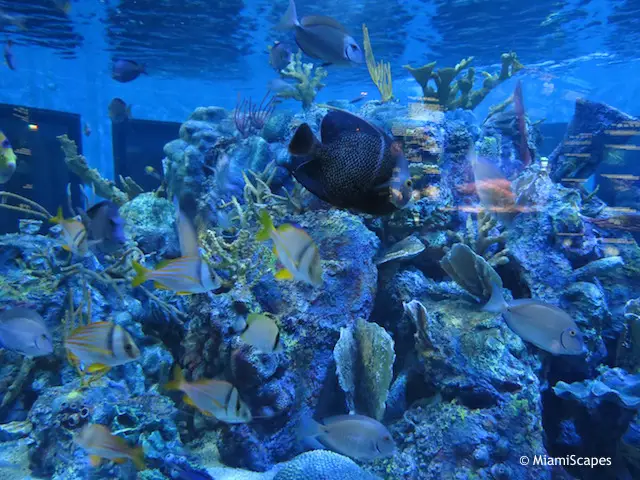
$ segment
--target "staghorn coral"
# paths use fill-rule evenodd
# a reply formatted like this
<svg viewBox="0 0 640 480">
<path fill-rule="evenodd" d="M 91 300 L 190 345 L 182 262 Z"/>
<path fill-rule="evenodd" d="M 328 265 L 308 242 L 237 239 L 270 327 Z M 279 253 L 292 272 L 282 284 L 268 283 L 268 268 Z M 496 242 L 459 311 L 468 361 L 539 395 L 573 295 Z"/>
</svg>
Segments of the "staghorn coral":
<svg viewBox="0 0 640 480">
<path fill-rule="evenodd" d="M 454 237 L 456 242 L 466 244 L 475 253 L 481 256 L 488 262 L 491 267 L 495 267 L 509 263 L 509 251 L 505 246 L 506 238 L 506 234 L 500 233 L 492 236 L 491 231 L 498 227 L 498 219 L 486 211 L 480 211 L 477 218 L 477 222 L 473 222 L 472 215 L 468 216 L 466 222 L 466 230 L 464 234 L 449 232 L 450 235 Z M 495 244 L 497 248 L 492 248 Z"/>
<path fill-rule="evenodd" d="M 357 411 L 380 420 L 384 414 L 386 400 L 393 375 L 393 366 L 395 359 L 394 342 L 384 328 L 374 323 L 359 318 L 354 326 L 340 329 L 340 338 L 336 344 L 333 353 L 340 385 L 347 397 L 347 405 L 351 413 Z"/>
<path fill-rule="evenodd" d="M 288 89 L 277 93 L 276 96 L 286 99 L 292 98 L 301 102 L 304 110 L 310 108 L 317 94 L 325 85 L 322 81 L 325 79 L 328 73 L 323 67 L 316 67 L 311 63 L 301 63 L 302 54 L 300 51 L 294 54 L 290 64 L 284 69 L 280 73 L 283 78 L 296 80 L 297 84 L 292 89 Z"/>
<path fill-rule="evenodd" d="M 376 61 L 372 50 L 368 29 L 365 24 L 362 25 L 363 35 L 363 43 L 367 67 L 370 74 L 371 79 L 378 89 L 380 93 L 382 102 L 385 103 L 393 99 L 393 93 L 391 71 L 391 67 L 390 63 L 382 61 L 378 62 Z"/>
<path fill-rule="evenodd" d="M 129 177 L 120 179 L 123 185 L 124 191 L 119 189 L 114 182 L 104 178 L 96 169 L 91 169 L 88 164 L 86 159 L 83 155 L 79 155 L 76 143 L 65 134 L 57 137 L 61 144 L 65 157 L 65 162 L 70 171 L 79 176 L 86 184 L 91 185 L 99 196 L 113 201 L 116 205 L 121 206 L 142 192 L 142 188 L 138 185 Z"/>
<path fill-rule="evenodd" d="M 443 110 L 453 110 L 460 108 L 472 110 L 499 84 L 508 79 L 523 68 L 514 52 L 502 54 L 501 59 L 501 69 L 499 74 L 493 74 L 483 71 L 484 80 L 481 89 L 472 90 L 475 77 L 475 69 L 469 66 L 475 57 L 469 57 L 462 60 L 456 66 L 435 70 L 436 61 L 420 67 L 415 68 L 408 65 L 404 66 L 412 75 L 422 88 L 425 102 L 433 102 L 435 99 Z M 454 81 L 459 74 L 468 67 L 467 74 L 458 80 Z M 435 83 L 436 89 L 428 84 L 432 79 Z"/>
</svg>

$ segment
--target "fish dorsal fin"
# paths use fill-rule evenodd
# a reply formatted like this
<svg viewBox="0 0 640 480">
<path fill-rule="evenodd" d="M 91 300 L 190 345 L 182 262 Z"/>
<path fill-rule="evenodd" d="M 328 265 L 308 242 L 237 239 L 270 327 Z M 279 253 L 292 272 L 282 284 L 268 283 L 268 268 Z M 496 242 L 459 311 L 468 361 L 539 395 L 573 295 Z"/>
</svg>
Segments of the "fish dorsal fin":
<svg viewBox="0 0 640 480">
<path fill-rule="evenodd" d="M 370 123 L 359 117 L 346 111 L 336 109 L 329 112 L 323 119 L 321 125 L 321 136 L 323 144 L 331 143 L 339 138 L 346 133 L 353 133 L 360 132 L 376 136 L 384 135 L 381 131 Z"/>
<path fill-rule="evenodd" d="M 334 28 L 344 33 L 348 33 L 345 27 L 336 20 L 330 17 L 324 16 L 306 16 L 301 20 L 301 24 L 303 27 L 320 26 L 326 26 Z"/>
<path fill-rule="evenodd" d="M 176 260 L 174 259 L 163 259 L 156 264 L 155 269 L 155 270 L 159 270 L 165 267 L 170 264 L 172 260 Z"/>
</svg>

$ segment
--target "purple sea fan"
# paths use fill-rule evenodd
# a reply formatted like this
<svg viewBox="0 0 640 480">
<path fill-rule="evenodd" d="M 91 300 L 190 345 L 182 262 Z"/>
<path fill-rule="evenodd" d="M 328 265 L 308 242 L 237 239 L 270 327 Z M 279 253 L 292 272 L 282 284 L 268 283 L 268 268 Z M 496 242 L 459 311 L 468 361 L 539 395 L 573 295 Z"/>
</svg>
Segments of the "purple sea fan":
<svg viewBox="0 0 640 480">
<path fill-rule="evenodd" d="M 272 91 L 268 90 L 259 104 L 255 104 L 250 97 L 247 99 L 241 99 L 239 92 L 238 94 L 236 107 L 234 113 L 234 120 L 237 130 L 244 139 L 255 133 L 263 128 L 275 109 L 277 103 L 274 96 L 269 97 Z"/>
</svg>

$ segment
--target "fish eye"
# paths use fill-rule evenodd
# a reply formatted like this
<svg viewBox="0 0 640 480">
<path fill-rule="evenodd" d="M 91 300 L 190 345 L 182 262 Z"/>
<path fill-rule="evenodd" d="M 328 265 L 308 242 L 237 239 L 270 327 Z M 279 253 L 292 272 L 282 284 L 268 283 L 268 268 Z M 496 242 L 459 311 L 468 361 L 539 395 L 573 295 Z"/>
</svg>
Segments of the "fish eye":
<svg viewBox="0 0 640 480">
<path fill-rule="evenodd" d="M 405 183 L 405 184 L 407 187 L 411 187 L 412 185 L 412 181 L 411 179 L 407 179 Z"/>
<path fill-rule="evenodd" d="M 8 139 L 6 139 L 2 141 L 2 147 L 5 148 L 10 148 L 10 143 Z"/>
<path fill-rule="evenodd" d="M 127 354 L 132 354 L 133 348 L 131 344 L 129 343 L 127 343 L 124 347 L 124 349 Z"/>
<path fill-rule="evenodd" d="M 571 329 L 570 331 L 569 329 L 569 333 L 572 337 L 575 336 L 576 336 L 577 332 L 575 330 Z"/>
</svg>

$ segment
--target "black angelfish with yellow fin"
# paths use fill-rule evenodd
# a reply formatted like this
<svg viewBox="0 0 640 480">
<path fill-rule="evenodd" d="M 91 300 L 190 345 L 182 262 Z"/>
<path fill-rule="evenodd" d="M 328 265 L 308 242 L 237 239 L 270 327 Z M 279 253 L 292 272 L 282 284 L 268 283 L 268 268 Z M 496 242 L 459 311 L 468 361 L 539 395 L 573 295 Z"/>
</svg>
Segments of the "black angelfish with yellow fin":
<svg viewBox="0 0 640 480">
<path fill-rule="evenodd" d="M 304 187 L 323 200 L 337 207 L 377 215 L 389 214 L 406 206 L 412 196 L 412 183 L 407 160 L 403 153 L 401 144 L 381 130 L 358 116 L 342 110 L 332 110 L 323 119 L 321 125 L 321 141 L 317 139 L 308 124 L 303 124 L 298 128 L 289 145 L 289 151 L 292 156 L 291 163 L 285 166 Z"/>
</svg>

